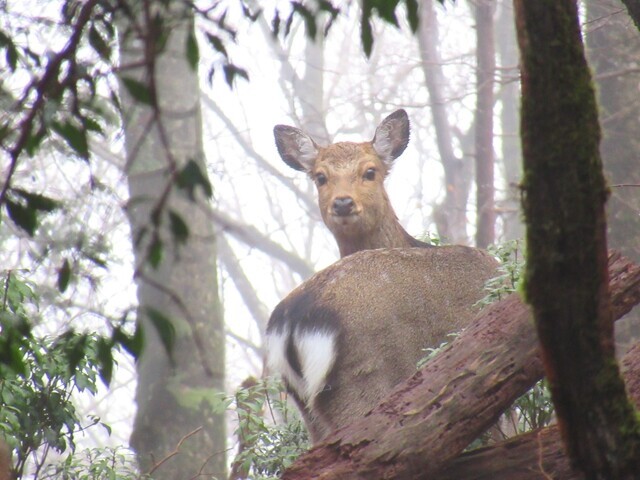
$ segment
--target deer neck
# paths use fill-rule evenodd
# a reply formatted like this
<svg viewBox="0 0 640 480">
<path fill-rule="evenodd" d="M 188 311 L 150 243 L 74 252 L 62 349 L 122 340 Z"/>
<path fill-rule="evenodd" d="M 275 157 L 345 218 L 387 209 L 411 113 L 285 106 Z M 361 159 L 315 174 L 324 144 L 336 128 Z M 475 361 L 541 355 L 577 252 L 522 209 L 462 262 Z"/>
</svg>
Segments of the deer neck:
<svg viewBox="0 0 640 480">
<path fill-rule="evenodd" d="M 406 232 L 400 224 L 394 214 L 391 221 L 384 222 L 383 226 L 368 234 L 357 237 L 341 237 L 337 235 L 335 237 L 337 241 L 341 258 L 361 250 L 377 249 L 382 248 L 406 248 L 418 246 L 419 242 Z"/>
</svg>

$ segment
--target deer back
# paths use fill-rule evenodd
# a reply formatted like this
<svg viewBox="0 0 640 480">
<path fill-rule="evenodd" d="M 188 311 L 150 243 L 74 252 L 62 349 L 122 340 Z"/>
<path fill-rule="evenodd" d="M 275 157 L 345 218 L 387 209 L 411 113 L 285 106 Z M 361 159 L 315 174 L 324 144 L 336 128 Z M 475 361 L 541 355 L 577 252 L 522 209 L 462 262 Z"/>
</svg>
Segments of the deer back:
<svg viewBox="0 0 640 480">
<path fill-rule="evenodd" d="M 436 248 L 385 249 L 362 251 L 349 256 L 318 273 L 289 294 L 275 309 L 268 324 L 266 341 L 268 371 L 281 375 L 300 409 L 314 444 L 323 439 L 328 433 L 349 423 L 368 412 L 395 386 L 415 372 L 418 360 L 426 355 L 424 349 L 438 346 L 447 339 L 447 334 L 458 331 L 468 324 L 478 310 L 475 304 L 483 295 L 484 282 L 496 274 L 496 261 L 482 250 L 461 246 L 444 246 Z"/>
</svg>

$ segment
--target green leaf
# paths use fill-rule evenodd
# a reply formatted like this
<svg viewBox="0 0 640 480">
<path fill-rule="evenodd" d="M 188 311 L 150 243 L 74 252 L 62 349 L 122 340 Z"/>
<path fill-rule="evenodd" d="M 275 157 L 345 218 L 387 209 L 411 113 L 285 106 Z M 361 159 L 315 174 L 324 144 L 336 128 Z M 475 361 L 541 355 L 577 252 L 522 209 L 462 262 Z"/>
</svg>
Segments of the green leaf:
<svg viewBox="0 0 640 480">
<path fill-rule="evenodd" d="M 213 194 L 212 186 L 207 177 L 198 164 L 193 160 L 189 160 L 183 168 L 178 174 L 176 178 L 176 185 L 179 189 L 186 190 L 189 197 L 193 202 L 195 199 L 195 189 L 198 185 L 201 186 L 207 198 L 211 198 Z"/>
<path fill-rule="evenodd" d="M 25 231 L 31 236 L 33 236 L 37 227 L 36 209 L 28 205 L 25 206 L 17 202 L 15 202 L 7 198 L 5 202 L 8 213 L 9 216 L 16 225 Z"/>
<path fill-rule="evenodd" d="M 137 325 L 133 335 L 129 335 L 119 327 L 114 328 L 112 336 L 112 341 L 116 344 L 121 345 L 134 359 L 138 358 L 142 351 L 143 343 L 143 330 L 139 323 Z"/>
<path fill-rule="evenodd" d="M 89 35 L 88 36 L 90 45 L 98 54 L 103 61 L 109 62 L 111 55 L 111 46 L 104 39 L 95 26 L 96 25 L 92 25 L 89 31 Z"/>
<path fill-rule="evenodd" d="M 187 36 L 186 47 L 186 57 L 189 64 L 192 70 L 196 71 L 198 66 L 199 58 L 199 50 L 197 41 L 194 32 L 190 31 L 189 35 Z"/>
<path fill-rule="evenodd" d="M 222 40 L 217 36 L 206 31 L 206 37 L 211 46 L 218 52 L 228 58 L 228 53 L 224 45 Z"/>
<path fill-rule="evenodd" d="M 147 105 L 151 105 L 153 104 L 151 92 L 149 86 L 135 79 L 128 77 L 122 77 L 122 82 L 125 87 L 133 99 L 139 102 Z"/>
<path fill-rule="evenodd" d="M 170 227 L 173 236 L 177 243 L 185 243 L 187 240 L 190 234 L 188 226 L 180 215 L 173 211 L 169 211 Z"/>
<path fill-rule="evenodd" d="M 405 0 L 407 12 L 407 18 L 411 29 L 414 34 L 417 31 L 419 22 L 418 9 L 418 4 L 417 0 Z"/>
<path fill-rule="evenodd" d="M 174 326 L 169 318 L 159 311 L 148 306 L 146 309 L 149 319 L 155 328 L 166 351 L 169 357 L 172 357 L 173 347 L 174 347 L 176 334 Z"/>
<path fill-rule="evenodd" d="M 83 117 L 82 122 L 84 126 L 87 131 L 92 131 L 100 134 L 104 136 L 104 132 L 101 126 L 95 119 L 88 117 Z"/>
<path fill-rule="evenodd" d="M 26 200 L 28 206 L 40 211 L 50 212 L 60 207 L 60 203 L 48 197 L 38 194 L 30 192 L 20 188 L 15 188 L 11 191 Z"/>
<path fill-rule="evenodd" d="M 373 40 L 372 28 L 368 16 L 365 19 L 363 10 L 363 17 L 361 21 L 361 40 L 363 48 L 365 55 L 369 58 L 372 52 Z"/>
<path fill-rule="evenodd" d="M 157 269 L 161 262 L 163 257 L 163 253 L 164 249 L 163 244 L 159 237 L 155 235 L 149 247 L 147 254 L 147 260 L 154 269 Z"/>
<path fill-rule="evenodd" d="M 28 135 L 27 139 L 25 143 L 25 150 L 30 157 L 33 157 L 45 136 L 45 131 L 41 129 L 41 131 Z"/>
<path fill-rule="evenodd" d="M 62 293 L 64 293 L 68 287 L 71 276 L 71 268 L 68 259 L 65 259 L 62 265 L 58 270 L 58 275 L 57 282 L 58 290 Z"/>
<path fill-rule="evenodd" d="M 247 71 L 235 65 L 231 64 L 223 65 L 223 70 L 225 75 L 225 79 L 230 88 L 232 87 L 235 77 L 239 76 L 243 78 L 248 81 L 249 77 Z"/>
<path fill-rule="evenodd" d="M 113 343 L 104 338 L 99 338 L 97 344 L 97 356 L 100 368 L 99 369 L 99 373 L 100 377 L 106 386 L 109 386 L 112 378 L 114 362 L 112 352 Z"/>
<path fill-rule="evenodd" d="M 86 131 L 85 127 L 79 128 L 69 122 L 59 123 L 61 122 L 53 122 L 52 129 L 61 136 L 70 147 L 83 159 L 88 160 L 89 156 L 89 150 Z"/>
<path fill-rule="evenodd" d="M 12 42 L 6 46 L 6 60 L 12 72 L 16 72 L 15 71 L 17 67 L 18 57 L 18 51 L 14 44 Z"/>
<path fill-rule="evenodd" d="M 296 12 L 303 17 L 308 37 L 315 40 L 317 33 L 317 27 L 314 13 L 312 12 L 300 2 L 290 2 L 294 12 Z"/>
</svg>

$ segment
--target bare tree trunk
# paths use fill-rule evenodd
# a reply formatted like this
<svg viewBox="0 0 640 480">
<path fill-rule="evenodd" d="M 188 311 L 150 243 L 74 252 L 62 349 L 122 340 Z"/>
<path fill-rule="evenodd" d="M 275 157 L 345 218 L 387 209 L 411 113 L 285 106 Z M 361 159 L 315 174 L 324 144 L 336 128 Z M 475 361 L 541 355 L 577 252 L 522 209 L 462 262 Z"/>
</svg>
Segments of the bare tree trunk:
<svg viewBox="0 0 640 480">
<path fill-rule="evenodd" d="M 401 385 L 367 416 L 338 431 L 299 459 L 283 476 L 284 480 L 299 479 L 419 479 L 430 478 L 457 456 L 488 427 L 492 425 L 507 407 L 542 377 L 543 369 L 531 313 L 515 294 L 484 310 L 447 349 L 434 358 L 421 370 Z M 640 268 L 618 255 L 610 257 L 612 305 L 615 318 L 622 316 L 640 301 Z"/>
<path fill-rule="evenodd" d="M 518 54 L 513 14 L 513 0 L 501 0 L 496 28 L 498 53 L 500 64 L 501 80 L 498 95 L 501 106 L 500 120 L 502 147 L 501 152 L 506 191 L 500 215 L 503 223 L 503 236 L 505 240 L 523 239 L 525 234 L 524 227 L 520 213 L 520 195 L 519 184 L 522 172 L 521 151 L 519 124 L 519 115 Z"/>
<path fill-rule="evenodd" d="M 495 193 L 494 180 L 493 120 L 494 94 L 495 54 L 494 39 L 494 25 L 493 14 L 495 10 L 494 0 L 476 0 L 475 8 L 477 48 L 476 52 L 477 64 L 477 94 L 475 147 L 476 165 L 476 197 L 477 219 L 476 245 L 481 248 L 485 248 L 495 242 L 495 210 L 494 199 Z"/>
<path fill-rule="evenodd" d="M 435 208 L 434 217 L 440 236 L 453 243 L 462 244 L 468 244 L 469 240 L 466 232 L 467 222 L 466 211 L 473 166 L 472 163 L 456 157 L 454 150 L 454 143 L 446 108 L 445 91 L 446 81 L 442 68 L 442 62 L 437 47 L 439 40 L 437 20 L 433 0 L 426 0 L 420 4 L 420 19 L 419 28 L 417 33 L 422 67 L 424 73 L 426 86 L 429 93 L 430 104 L 438 149 L 445 174 L 445 197 L 443 202 Z"/>
<path fill-rule="evenodd" d="M 128 210 L 137 267 L 138 305 L 137 320 L 143 331 L 143 350 L 137 364 L 138 380 L 136 399 L 138 406 L 131 443 L 137 453 L 142 472 L 152 472 L 156 479 L 193 478 L 199 474 L 223 478 L 225 474 L 225 422 L 216 400 L 218 394 L 224 391 L 224 329 L 217 284 L 216 255 L 209 200 L 202 192 L 202 186 L 207 184 L 202 145 L 198 72 L 190 67 L 185 57 L 188 36 L 193 34 L 193 19 L 189 8 L 178 8 L 145 1 L 138 4 L 134 17 L 121 22 L 120 36 L 122 65 L 139 67 L 121 69 L 121 88 L 127 156 L 127 175 L 130 197 Z M 159 36 L 169 34 L 165 48 L 158 54 Z M 146 84 L 146 89 L 130 87 L 132 80 Z M 189 175 L 179 175 L 193 161 Z M 200 176 L 194 173 L 193 166 L 199 170 Z"/>
<path fill-rule="evenodd" d="M 526 273 L 526 295 L 533 308 L 547 376 L 556 410 L 559 427 L 570 457 L 589 479 L 635 479 L 640 469 L 640 424 L 629 401 L 615 360 L 607 268 L 605 202 L 607 194 L 599 152 L 600 134 L 595 97 L 583 50 L 576 2 L 572 0 L 555 0 L 551 2 L 533 2 L 515 0 L 515 8 L 521 57 L 523 101 L 522 114 L 523 156 L 524 160 L 523 205 L 526 219 L 528 259 Z"/>
</svg>

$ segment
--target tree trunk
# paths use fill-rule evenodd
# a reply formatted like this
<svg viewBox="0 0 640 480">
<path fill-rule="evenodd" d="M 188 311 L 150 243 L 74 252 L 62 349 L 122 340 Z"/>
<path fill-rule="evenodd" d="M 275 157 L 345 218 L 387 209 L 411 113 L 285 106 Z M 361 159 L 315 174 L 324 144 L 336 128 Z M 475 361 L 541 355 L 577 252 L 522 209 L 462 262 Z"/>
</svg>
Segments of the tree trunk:
<svg viewBox="0 0 640 480">
<path fill-rule="evenodd" d="M 151 2 L 140 2 L 140 11 L 135 13 L 136 30 L 130 21 L 122 21 L 120 32 L 122 65 L 141 65 L 121 70 L 121 79 L 133 79 L 146 84 L 149 106 L 131 97 L 131 90 L 139 98 L 145 94 L 121 86 L 127 158 L 127 176 L 130 198 L 127 210 L 134 242 L 139 306 L 136 319 L 143 330 L 144 347 L 137 364 L 138 382 L 136 397 L 138 408 L 131 440 L 143 472 L 152 472 L 156 479 L 192 478 L 200 473 L 223 478 L 225 474 L 225 430 L 224 415 L 214 410 L 217 395 L 224 390 L 224 328 L 217 288 L 216 256 L 209 201 L 199 187 L 207 182 L 202 145 L 198 73 L 188 65 L 186 57 L 188 35 L 193 35 L 193 19 L 188 8 L 167 7 Z M 191 168 L 191 175 L 183 176 L 181 189 L 176 180 L 191 159 L 205 177 L 192 192 L 188 184 L 199 177 Z M 168 37 L 164 50 L 158 54 L 159 37 L 167 33 Z M 180 226 L 180 218 L 188 231 L 188 238 Z M 173 348 L 167 348 L 174 338 Z"/>
<path fill-rule="evenodd" d="M 447 113 L 445 94 L 446 82 L 442 67 L 442 62 L 437 47 L 439 43 L 438 25 L 433 0 L 426 0 L 420 4 L 420 20 L 417 34 L 422 67 L 430 100 L 430 109 L 432 114 L 437 145 L 444 171 L 445 189 L 445 197 L 442 203 L 435 208 L 434 217 L 438 230 L 439 235 L 452 243 L 461 244 L 468 244 L 469 240 L 466 232 L 467 222 L 466 211 L 473 166 L 471 162 L 456 157 L 454 150 L 454 143 Z"/>
<path fill-rule="evenodd" d="M 495 10 L 495 0 L 477 0 L 475 4 L 476 33 L 477 45 L 476 55 L 477 61 L 477 95 L 475 128 L 476 200 L 477 220 L 476 245 L 481 248 L 486 248 L 495 242 L 494 167 L 493 129 L 494 85 L 495 64 L 494 25 L 493 15 Z"/>
<path fill-rule="evenodd" d="M 515 31 L 512 4 L 512 0 L 501 0 L 496 30 L 498 40 L 497 44 L 500 63 L 501 80 L 498 92 L 498 98 L 501 106 L 500 113 L 500 124 L 502 145 L 501 152 L 502 159 L 501 163 L 505 182 L 505 195 L 502 206 L 499 210 L 503 226 L 503 234 L 504 240 L 519 240 L 524 238 L 525 232 L 520 213 L 520 196 L 519 183 L 521 179 L 522 171 L 521 152 L 518 109 L 519 103 L 519 89 L 517 80 L 519 75 L 518 64 L 518 52 Z"/>
<path fill-rule="evenodd" d="M 598 149 L 600 136 L 594 93 L 583 50 L 575 0 L 531 1 L 516 0 L 514 5 L 521 57 L 523 101 L 521 126 L 524 158 L 523 205 L 527 227 L 528 262 L 525 275 L 527 300 L 531 303 L 542 348 L 542 354 L 561 433 L 570 457 L 589 478 L 600 479 L 635 478 L 640 468 L 640 425 L 627 398 L 615 359 L 606 260 L 606 226 L 604 208 L 607 193 Z"/>
<path fill-rule="evenodd" d="M 512 402 L 542 377 L 543 368 L 538 349 L 535 330 L 529 310 L 515 294 L 485 310 L 450 346 L 399 387 L 367 416 L 342 429 L 304 455 L 284 474 L 283 479 L 423 479 L 434 475 L 491 425 Z M 618 319 L 640 301 L 640 268 L 617 255 L 610 258 L 613 315 Z"/>
<path fill-rule="evenodd" d="M 569 458 L 565 455 L 557 424 L 552 426 L 527 433 L 492 446 L 471 451 L 460 456 L 438 474 L 438 480 L 546 480 L 550 479 L 581 480 L 585 477 L 580 471 L 572 467 Z M 640 405 L 640 344 L 636 344 L 622 360 L 622 366 L 629 393 L 638 408 Z"/>
</svg>

